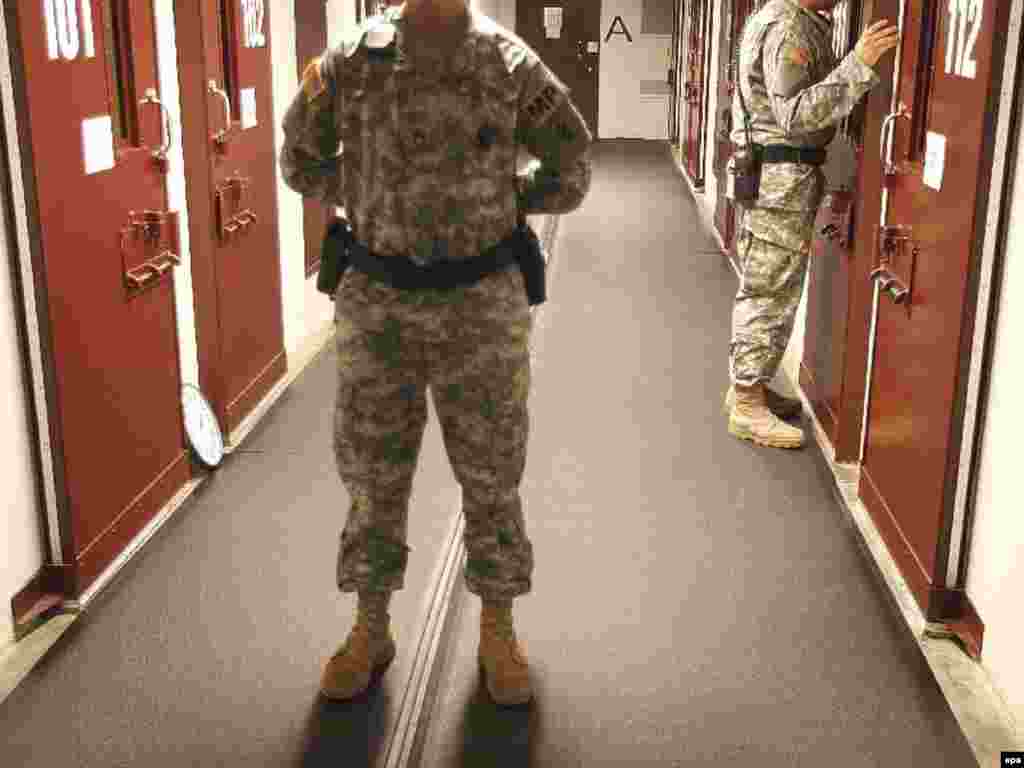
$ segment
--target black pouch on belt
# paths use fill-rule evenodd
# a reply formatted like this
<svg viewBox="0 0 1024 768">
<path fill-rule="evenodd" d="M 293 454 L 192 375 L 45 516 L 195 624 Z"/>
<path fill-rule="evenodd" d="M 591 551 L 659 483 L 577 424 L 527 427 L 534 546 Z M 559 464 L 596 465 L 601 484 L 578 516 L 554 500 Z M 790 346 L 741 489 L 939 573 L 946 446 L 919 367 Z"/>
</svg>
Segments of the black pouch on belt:
<svg viewBox="0 0 1024 768">
<path fill-rule="evenodd" d="M 737 148 L 730 158 L 727 164 L 727 182 L 726 197 L 740 203 L 752 203 L 758 199 L 762 164 L 758 145 L 749 144 Z"/>
<path fill-rule="evenodd" d="M 343 274 L 350 264 L 350 248 L 353 242 L 353 236 L 348 222 L 343 217 L 334 217 L 329 221 L 325 234 L 322 246 L 321 261 L 317 281 L 317 290 L 329 296 L 333 300 Z"/>
<path fill-rule="evenodd" d="M 540 241 L 533 229 L 526 223 L 524 219 L 520 218 L 518 227 L 521 243 L 518 260 L 520 269 L 523 276 L 529 305 L 534 306 L 546 302 L 546 263 Z"/>
</svg>

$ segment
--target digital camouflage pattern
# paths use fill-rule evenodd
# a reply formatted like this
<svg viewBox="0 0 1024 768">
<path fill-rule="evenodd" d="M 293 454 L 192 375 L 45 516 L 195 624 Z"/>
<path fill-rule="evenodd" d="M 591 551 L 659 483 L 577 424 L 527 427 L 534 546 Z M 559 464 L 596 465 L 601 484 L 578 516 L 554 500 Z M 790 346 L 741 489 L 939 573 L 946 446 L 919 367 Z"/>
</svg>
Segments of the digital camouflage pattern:
<svg viewBox="0 0 1024 768">
<path fill-rule="evenodd" d="M 401 589 L 407 554 L 406 538 L 408 501 L 427 414 L 426 391 L 429 385 L 450 462 L 462 488 L 467 556 L 465 576 L 469 590 L 489 598 L 510 598 L 530 591 L 534 555 L 526 534 L 518 489 L 525 465 L 528 424 L 527 399 L 530 381 L 529 339 L 532 321 L 521 273 L 514 267 L 449 293 L 400 291 L 356 271 L 347 271 L 337 292 L 337 345 L 340 369 L 334 440 L 338 469 L 352 501 L 342 540 L 337 582 L 343 591 Z"/>
<path fill-rule="evenodd" d="M 444 59 L 411 33 L 400 7 L 368 20 L 354 38 L 312 63 L 286 116 L 281 165 L 285 182 L 303 195 L 345 207 L 356 238 L 380 257 L 405 255 L 421 265 L 476 256 L 511 233 L 521 213 L 568 212 L 580 204 L 590 185 L 590 134 L 565 87 L 521 40 L 474 10 Z M 488 599 L 510 598 L 530 591 L 533 561 L 518 489 L 524 471 L 527 440 L 531 318 L 521 272 L 515 266 L 454 291 L 401 291 L 349 269 L 335 296 L 339 374 L 334 441 L 338 470 L 351 498 L 338 564 L 338 584 L 342 591 L 381 591 L 402 588 L 409 548 L 406 543 L 408 502 L 427 416 L 426 391 L 430 388 L 452 467 L 462 488 L 468 589 Z M 517 153 L 521 145 L 537 160 L 517 176 Z"/>
<path fill-rule="evenodd" d="M 832 29 L 830 20 L 799 5 L 795 0 L 772 0 L 750 18 L 740 40 L 739 83 L 750 117 L 752 141 L 757 144 L 823 149 L 832 141 L 838 123 L 852 111 L 863 96 L 880 81 L 877 75 L 853 50 L 837 64 L 832 47 Z M 804 282 L 813 234 L 813 223 L 826 186 L 821 168 L 805 164 L 774 163 L 762 165 L 759 198 L 749 210 L 744 211 L 736 245 L 742 276 L 734 306 L 730 366 L 733 381 L 744 386 L 772 380 L 789 341 Z M 733 143 L 745 144 L 742 106 L 737 95 L 733 103 Z"/>
<path fill-rule="evenodd" d="M 285 182 L 303 195 L 345 207 L 356 238 L 376 255 L 406 255 L 420 264 L 474 257 L 510 234 L 520 213 L 568 212 L 580 204 L 590 184 L 589 146 L 592 138 L 583 119 L 569 99 L 567 89 L 524 42 L 475 10 L 467 16 L 467 28 L 442 60 L 435 41 L 418 41 L 411 36 L 402 6 L 368 20 L 353 39 L 328 52 L 307 69 L 302 90 L 286 112 L 280 164 Z M 516 173 L 520 146 L 539 160 L 521 174 Z"/>
</svg>

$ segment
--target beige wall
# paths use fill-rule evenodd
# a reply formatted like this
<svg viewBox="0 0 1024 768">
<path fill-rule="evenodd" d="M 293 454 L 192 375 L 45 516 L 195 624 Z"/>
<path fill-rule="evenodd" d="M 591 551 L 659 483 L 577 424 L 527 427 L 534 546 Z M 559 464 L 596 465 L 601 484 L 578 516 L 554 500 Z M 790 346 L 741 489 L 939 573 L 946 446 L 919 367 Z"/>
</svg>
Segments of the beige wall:
<svg viewBox="0 0 1024 768">
<path fill-rule="evenodd" d="M 668 120 L 669 98 L 665 96 L 646 96 L 641 93 L 640 84 L 644 81 L 665 81 L 671 62 L 672 35 L 641 35 L 643 0 L 601 0 L 601 52 L 600 56 L 598 132 L 602 138 L 668 139 Z M 633 39 L 630 43 L 625 36 L 616 33 L 605 43 L 604 39 L 617 16 L 621 16 Z"/>
<path fill-rule="evenodd" d="M 967 591 L 985 624 L 983 659 L 1020 725 L 1024 726 L 1024 600 L 1024 558 L 1020 555 L 1024 542 L 1024 502 L 1017 479 L 1022 418 L 1017 408 L 1024 371 L 1024 354 L 1021 350 L 1021 340 L 1024 335 L 1024 266 L 1018 257 L 1024 246 L 1024 151 L 1018 157 L 1013 188 L 1016 194 L 1012 206 L 995 347 L 987 418 L 984 424 L 973 538 L 970 554 Z M 1024 131 L 1018 140 L 1024 143 Z"/>
<path fill-rule="evenodd" d="M 17 328 L 15 302 L 11 276 L 15 255 L 8 252 L 8 237 L 6 217 L 0 215 L 0 389 L 5 395 L 0 401 L 0 486 L 3 490 L 3 501 L 0 505 L 0 638 L 0 650 L 13 640 L 13 625 L 10 614 L 10 598 L 23 588 L 43 564 L 43 540 L 40 534 L 40 511 L 37 499 L 32 437 L 29 430 L 30 406 L 25 397 L 25 380 L 23 356 Z M 0 210 L 7 204 L 0 187 Z"/>
<path fill-rule="evenodd" d="M 508 30 L 514 32 L 515 30 L 515 15 L 516 9 L 515 0 L 473 0 L 473 5 L 480 11 L 493 19 Z"/>
<path fill-rule="evenodd" d="M 329 299 L 316 291 L 316 277 L 305 277 L 304 253 L 303 208 L 301 197 L 286 186 L 278 174 L 278 197 L 279 243 L 281 258 L 285 342 L 291 368 L 302 362 L 299 351 L 308 339 L 319 334 L 333 321 L 333 305 Z M 273 0 L 271 10 L 273 29 L 273 93 L 275 129 L 274 153 L 279 154 L 283 139 L 282 121 L 285 112 L 298 89 L 294 3 L 289 0 Z M 324 7 L 329 19 L 345 18 L 346 9 L 341 2 L 333 2 Z"/>
</svg>

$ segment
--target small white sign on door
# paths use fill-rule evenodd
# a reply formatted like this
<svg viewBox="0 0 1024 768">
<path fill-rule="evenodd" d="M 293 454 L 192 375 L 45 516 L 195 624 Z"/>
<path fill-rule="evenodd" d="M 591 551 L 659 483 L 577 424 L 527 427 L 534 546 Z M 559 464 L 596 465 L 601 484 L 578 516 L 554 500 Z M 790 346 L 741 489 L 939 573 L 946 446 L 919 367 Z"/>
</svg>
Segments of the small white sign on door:
<svg viewBox="0 0 1024 768">
<path fill-rule="evenodd" d="M 940 190 L 943 178 L 946 150 L 946 137 L 929 131 L 926 137 L 926 144 L 925 163 L 923 175 L 923 184 L 935 190 Z"/>
<path fill-rule="evenodd" d="M 85 175 L 89 175 L 114 168 L 115 164 L 113 128 L 111 116 L 105 115 L 85 119 L 82 124 L 82 138 Z"/>
<path fill-rule="evenodd" d="M 240 89 L 241 125 L 242 130 L 254 127 L 258 124 L 257 117 L 255 88 Z"/>
<path fill-rule="evenodd" d="M 544 7 L 544 25 L 546 33 L 546 37 L 550 39 L 559 39 L 561 35 L 561 30 L 563 18 L 563 9 L 560 7 Z"/>
</svg>

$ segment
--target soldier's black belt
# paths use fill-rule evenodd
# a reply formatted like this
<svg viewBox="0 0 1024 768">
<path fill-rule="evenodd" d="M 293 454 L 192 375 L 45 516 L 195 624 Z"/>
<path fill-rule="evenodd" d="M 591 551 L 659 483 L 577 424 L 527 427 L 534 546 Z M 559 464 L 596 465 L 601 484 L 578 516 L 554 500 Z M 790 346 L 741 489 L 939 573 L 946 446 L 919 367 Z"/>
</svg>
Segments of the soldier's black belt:
<svg viewBox="0 0 1024 768">
<path fill-rule="evenodd" d="M 528 301 L 531 306 L 546 301 L 545 261 L 539 241 L 529 224 L 521 223 L 509 236 L 478 256 L 465 260 L 440 262 L 427 267 L 419 266 L 406 257 L 398 256 L 383 257 L 374 254 L 352 237 L 347 243 L 347 265 L 401 290 L 452 290 L 460 286 L 468 286 L 517 262 L 524 277 Z"/>
<path fill-rule="evenodd" d="M 800 148 L 776 145 L 759 145 L 760 158 L 762 163 L 793 163 L 819 166 L 825 164 L 828 152 L 824 149 Z"/>
</svg>

